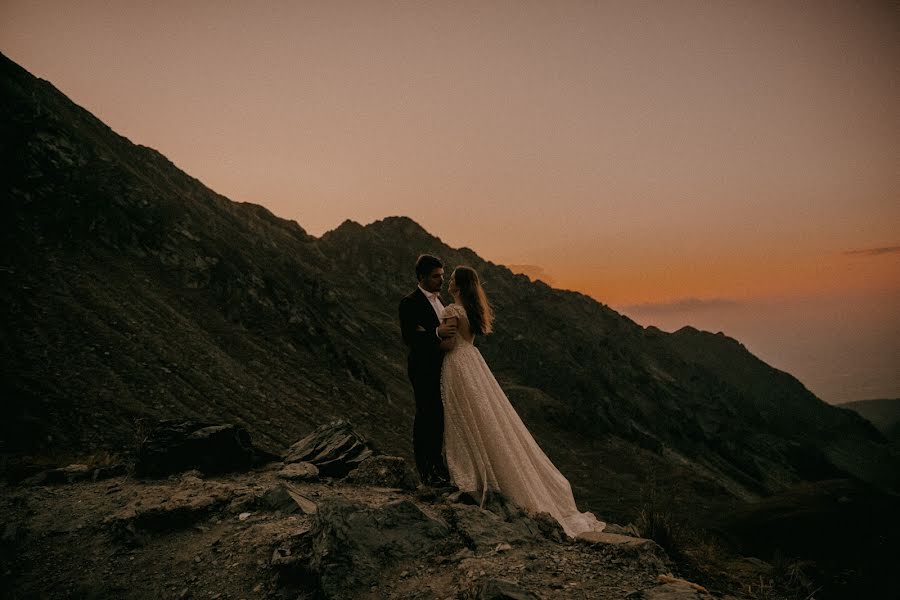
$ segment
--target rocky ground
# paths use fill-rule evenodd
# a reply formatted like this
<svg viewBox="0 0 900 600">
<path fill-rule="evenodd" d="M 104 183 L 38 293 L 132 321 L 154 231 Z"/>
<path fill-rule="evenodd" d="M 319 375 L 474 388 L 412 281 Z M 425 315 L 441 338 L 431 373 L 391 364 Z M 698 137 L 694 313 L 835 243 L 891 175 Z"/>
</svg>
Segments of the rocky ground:
<svg viewBox="0 0 900 600">
<path fill-rule="evenodd" d="M 635 527 L 609 523 L 604 531 L 570 539 L 548 515 L 530 515 L 497 495 L 482 509 L 459 491 L 419 486 L 403 459 L 374 454 L 348 430 L 326 428 L 287 451 L 283 462 L 275 461 L 225 474 L 207 474 L 194 469 L 148 480 L 133 475 L 147 464 L 100 468 L 76 465 L 43 472 L 2 488 L 0 511 L 2 522 L 2 590 L 8 598 L 415 598 L 419 599 L 514 598 L 628 598 L 632 599 L 765 598 L 735 579 L 717 589 L 707 589 L 679 577 L 679 568 L 656 542 L 640 537 Z M 744 564 L 764 573 L 766 566 L 745 558 Z M 201 454 L 196 432 L 189 437 L 192 450 Z M 180 450 L 162 459 L 157 447 L 153 460 L 171 460 Z M 221 434 L 221 428 L 207 427 L 201 431 Z M 203 459 L 208 471 L 218 468 Z"/>
<path fill-rule="evenodd" d="M 10 597 L 85 598 L 294 598 L 298 597 L 423 598 L 479 597 L 480 588 L 502 579 L 542 598 L 601 598 L 654 597 L 654 588 L 679 588 L 684 598 L 705 596 L 687 584 L 663 584 L 656 578 L 673 572 L 665 554 L 652 540 L 609 534 L 576 542 L 554 540 L 529 530 L 523 519 L 506 521 L 491 512 L 450 500 L 451 494 L 360 485 L 332 480 L 290 483 L 278 478 L 280 464 L 245 473 L 204 479 L 195 471 L 161 481 L 140 481 L 124 475 L 103 481 L 4 488 L 0 508 L 5 526 L 4 588 Z M 331 538 L 317 550 L 336 560 L 314 566 L 305 544 L 314 529 Z M 290 490 L 327 510 L 329 522 L 317 524 L 317 514 L 307 514 L 286 491 Z M 339 548 L 343 536 L 349 536 L 346 549 Z"/>
</svg>

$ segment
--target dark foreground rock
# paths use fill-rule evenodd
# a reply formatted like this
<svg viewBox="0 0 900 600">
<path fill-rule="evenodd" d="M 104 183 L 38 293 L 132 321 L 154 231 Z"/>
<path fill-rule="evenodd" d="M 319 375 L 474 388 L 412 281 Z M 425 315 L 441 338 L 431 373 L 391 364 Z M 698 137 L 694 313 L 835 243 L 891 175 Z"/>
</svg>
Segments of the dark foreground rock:
<svg viewBox="0 0 900 600">
<path fill-rule="evenodd" d="M 467 547 L 480 554 L 494 549 L 501 544 L 517 545 L 538 540 L 544 541 L 544 535 L 539 524 L 535 521 L 525 516 L 506 520 L 501 516 L 473 505 L 457 504 L 449 507 L 445 513 L 448 520 L 459 533 Z"/>
<path fill-rule="evenodd" d="M 290 514 L 301 510 L 304 514 L 315 514 L 317 511 L 316 503 L 299 492 L 299 490 L 290 484 L 282 483 L 266 491 L 262 498 L 262 505 L 271 510 L 276 510 L 286 514 Z"/>
<path fill-rule="evenodd" d="M 196 469 L 205 474 L 215 474 L 248 469 L 280 458 L 275 455 L 253 446 L 248 432 L 239 426 L 228 424 L 214 425 L 189 421 L 163 421 L 151 432 L 141 445 L 135 466 L 135 474 L 141 477 L 160 477 L 189 470 Z"/>
<path fill-rule="evenodd" d="M 333 499 L 320 504 L 315 523 L 312 530 L 312 567 L 318 573 L 322 592 L 329 598 L 350 598 L 358 590 L 378 583 L 382 569 L 412 558 L 425 556 L 446 545 L 450 530 L 447 525 L 427 516 L 416 504 L 406 499 L 375 508 L 339 499 Z"/>
<path fill-rule="evenodd" d="M 356 468 L 363 462 L 377 453 L 363 436 L 353 430 L 352 424 L 345 420 L 338 420 L 319 427 L 312 433 L 292 445 L 284 459 L 285 463 L 307 462 L 315 465 L 322 476 L 343 477 Z"/>
<path fill-rule="evenodd" d="M 93 468 L 83 464 L 71 464 L 67 466 L 46 470 L 28 478 L 23 481 L 26 485 L 42 485 L 68 483 L 91 480 L 96 481 L 127 474 L 127 467 L 123 464 L 117 464 Z"/>
</svg>

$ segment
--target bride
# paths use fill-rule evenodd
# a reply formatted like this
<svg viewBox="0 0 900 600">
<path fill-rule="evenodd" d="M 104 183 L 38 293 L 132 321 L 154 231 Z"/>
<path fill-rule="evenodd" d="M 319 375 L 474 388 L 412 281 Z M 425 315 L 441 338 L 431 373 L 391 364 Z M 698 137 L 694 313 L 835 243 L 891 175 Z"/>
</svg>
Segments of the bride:
<svg viewBox="0 0 900 600">
<path fill-rule="evenodd" d="M 498 491 L 530 512 L 548 512 L 559 522 L 567 534 L 573 537 L 586 531 L 602 531 L 606 524 L 589 512 L 579 512 L 568 481 L 555 467 L 530 434 L 497 382 L 478 349 L 473 344 L 475 335 L 491 333 L 492 312 L 476 272 L 469 267 L 459 266 L 451 274 L 448 289 L 455 302 L 446 307 L 442 316 L 446 322 L 457 325 L 457 334 L 441 343 L 445 353 L 441 376 L 441 394 L 444 407 L 445 428 L 444 437 L 445 455 L 452 482 L 462 491 L 470 492 L 484 504 L 489 491 Z"/>
</svg>

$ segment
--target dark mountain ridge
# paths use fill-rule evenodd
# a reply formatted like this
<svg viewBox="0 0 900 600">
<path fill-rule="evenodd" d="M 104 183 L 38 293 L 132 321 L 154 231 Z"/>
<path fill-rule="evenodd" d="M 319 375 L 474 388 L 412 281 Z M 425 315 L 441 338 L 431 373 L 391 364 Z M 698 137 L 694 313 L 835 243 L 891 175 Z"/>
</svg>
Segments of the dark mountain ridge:
<svg viewBox="0 0 900 600">
<path fill-rule="evenodd" d="M 753 499 L 789 488 L 800 481 L 848 477 L 892 492 L 900 489 L 898 452 L 867 420 L 819 400 L 796 379 L 761 362 L 731 337 L 686 328 L 670 334 L 642 326 L 583 294 L 555 289 L 485 260 L 468 248 L 451 248 L 406 217 L 390 217 L 365 226 L 349 221 L 318 239 L 262 207 L 228 200 L 177 168 L 161 154 L 118 135 L 51 86 L 2 57 L 2 156 L 7 217 L 2 224 L 3 394 L 6 399 L 0 435 L 5 453 L 125 452 L 149 419 L 176 418 L 235 422 L 246 427 L 261 443 L 281 448 L 330 418 L 348 417 L 386 452 L 411 457 L 412 401 L 396 313 L 397 300 L 415 285 L 411 266 L 420 251 L 440 255 L 449 269 L 467 263 L 480 271 L 497 312 L 496 333 L 478 344 L 536 439 L 571 480 L 581 503 L 602 515 L 621 516 L 634 511 L 652 478 L 683 487 L 685 511 L 709 512 L 718 503 Z"/>
</svg>

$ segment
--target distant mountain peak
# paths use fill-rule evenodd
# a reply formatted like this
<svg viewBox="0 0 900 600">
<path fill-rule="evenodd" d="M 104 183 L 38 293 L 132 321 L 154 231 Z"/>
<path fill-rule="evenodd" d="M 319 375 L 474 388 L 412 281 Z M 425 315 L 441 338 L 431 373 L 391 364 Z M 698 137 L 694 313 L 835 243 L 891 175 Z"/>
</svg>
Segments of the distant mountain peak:
<svg viewBox="0 0 900 600">
<path fill-rule="evenodd" d="M 428 231 L 418 223 L 409 217 L 405 216 L 391 216 L 375 221 L 366 227 L 378 231 L 385 231 L 410 236 L 426 236 L 430 238 L 437 238 L 433 234 Z"/>
<path fill-rule="evenodd" d="M 685 325 L 679 329 L 674 332 L 674 334 L 682 334 L 689 335 L 687 334 L 693 335 L 701 333 L 701 331 L 694 327 L 689 325 Z"/>
<path fill-rule="evenodd" d="M 421 228 L 419 224 L 410 217 L 402 215 L 397 215 L 395 216 L 388 216 L 372 223 L 372 225 L 381 224 L 395 226 L 413 226 Z"/>
<path fill-rule="evenodd" d="M 360 231 L 364 229 L 364 226 L 357 222 L 351 219 L 345 219 L 339 226 L 332 230 L 326 233 L 326 235 L 331 233 L 340 232 Z"/>
<path fill-rule="evenodd" d="M 404 216 L 390 216 L 373 222 L 365 226 L 355 221 L 348 219 L 344 221 L 336 228 L 323 234 L 322 241 L 326 243 L 367 238 L 381 239 L 386 242 L 392 243 L 402 239 L 412 248 L 426 252 L 436 252 L 436 248 L 444 245 L 442 240 L 427 230 L 411 218 Z"/>
</svg>

